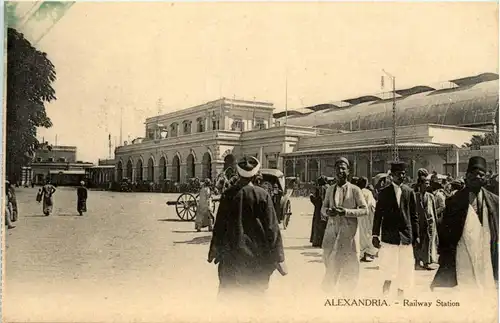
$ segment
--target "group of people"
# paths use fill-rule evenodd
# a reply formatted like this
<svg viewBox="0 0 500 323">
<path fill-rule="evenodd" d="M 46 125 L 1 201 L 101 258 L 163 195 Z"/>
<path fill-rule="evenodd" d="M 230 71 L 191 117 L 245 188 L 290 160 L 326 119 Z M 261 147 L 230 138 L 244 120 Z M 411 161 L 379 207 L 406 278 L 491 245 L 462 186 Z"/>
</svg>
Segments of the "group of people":
<svg viewBox="0 0 500 323">
<path fill-rule="evenodd" d="M 9 230 L 16 227 L 13 223 L 18 220 L 18 211 L 16 195 L 14 186 L 9 181 L 5 181 L 5 201 L 6 205 L 5 212 L 5 224 Z M 42 204 L 42 211 L 45 216 L 51 215 L 53 211 L 54 201 L 54 194 L 57 190 L 53 184 L 52 186 L 50 179 L 47 179 L 45 185 L 41 188 L 39 190 L 36 197 L 36 201 Z M 81 217 L 87 210 L 87 205 L 88 191 L 85 186 L 85 182 L 81 180 L 80 185 L 77 189 L 77 212 Z"/>
<path fill-rule="evenodd" d="M 391 163 L 391 170 L 383 185 L 374 189 L 365 177 L 350 179 L 350 164 L 346 158 L 339 158 L 335 164 L 336 183 L 328 184 L 325 177 L 318 178 L 318 188 L 310 198 L 315 207 L 310 240 L 314 247 L 322 247 L 325 270 L 322 286 L 325 292 L 337 295 L 352 295 L 356 293 L 360 276 L 360 262 L 378 260 L 383 280 L 381 291 L 385 294 L 396 294 L 401 298 L 414 287 L 414 269 L 437 270 L 430 287 L 433 290 L 456 287 L 481 292 L 498 288 L 498 196 L 484 187 L 488 184 L 485 158 L 473 157 L 469 161 L 464 181 L 448 181 L 451 186 L 447 188 L 425 169 L 417 170 L 418 177 L 415 185 L 407 185 L 406 164 L 398 161 Z M 271 274 L 276 270 L 284 275 L 287 273 L 283 244 L 274 205 L 270 193 L 259 186 L 259 161 L 252 157 L 245 157 L 237 164 L 237 174 L 217 184 L 222 194 L 214 226 L 208 257 L 208 261 L 219 265 L 219 295 L 224 296 L 236 291 L 242 291 L 249 295 L 260 295 L 267 289 Z"/>
<path fill-rule="evenodd" d="M 51 183 L 50 179 L 47 179 L 46 183 L 39 191 L 37 195 L 37 202 L 42 202 L 42 210 L 45 216 L 49 216 L 53 212 L 54 198 L 54 193 L 56 192 L 56 188 Z M 77 189 L 77 212 L 81 217 L 87 210 L 87 205 L 88 191 L 85 186 L 85 182 L 81 180 L 80 185 Z"/>
<path fill-rule="evenodd" d="M 310 196 L 314 211 L 310 241 L 314 247 L 322 247 L 326 272 L 322 286 L 327 292 L 350 293 L 356 290 L 359 274 L 360 261 L 373 261 L 377 256 L 384 279 L 382 291 L 386 294 L 396 290 L 400 297 L 413 288 L 414 269 L 435 270 L 438 263 L 439 268 L 431 285 L 432 289 L 458 286 L 479 290 L 494 289 L 498 280 L 498 196 L 488 181 L 487 166 L 484 158 L 477 156 L 470 159 L 464 181 L 452 180 L 440 181 L 435 173 L 431 174 L 425 169 L 418 169 L 416 184 L 409 186 L 407 182 L 406 170 L 407 166 L 404 162 L 392 162 L 389 175 L 378 189 L 372 189 L 365 177 L 349 179 L 349 161 L 343 157 L 335 162 L 336 182 L 329 186 L 323 176 L 318 179 L 316 192 Z"/>
</svg>

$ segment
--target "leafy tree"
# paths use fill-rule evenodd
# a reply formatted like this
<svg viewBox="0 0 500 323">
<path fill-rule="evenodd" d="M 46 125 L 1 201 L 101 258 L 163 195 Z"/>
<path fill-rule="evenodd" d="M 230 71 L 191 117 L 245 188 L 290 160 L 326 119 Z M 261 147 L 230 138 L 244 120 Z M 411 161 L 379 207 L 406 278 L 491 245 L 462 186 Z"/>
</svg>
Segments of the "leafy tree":
<svg viewBox="0 0 500 323">
<path fill-rule="evenodd" d="M 493 132 L 489 132 L 484 135 L 473 135 L 470 142 L 463 145 L 464 148 L 467 147 L 474 150 L 478 150 L 483 146 L 494 145 L 498 145 L 499 141 L 498 134 L 497 134 Z"/>
<path fill-rule="evenodd" d="M 51 127 L 52 123 L 46 113 L 44 104 L 56 99 L 54 90 L 51 85 L 56 79 L 55 67 L 47 57 L 47 54 L 39 51 L 30 44 L 21 33 L 12 28 L 8 28 L 7 35 L 7 98 L 6 121 L 6 175 L 14 182 L 20 179 L 21 167 L 30 162 L 34 155 L 35 150 L 41 146 L 36 137 L 37 127 Z"/>
</svg>

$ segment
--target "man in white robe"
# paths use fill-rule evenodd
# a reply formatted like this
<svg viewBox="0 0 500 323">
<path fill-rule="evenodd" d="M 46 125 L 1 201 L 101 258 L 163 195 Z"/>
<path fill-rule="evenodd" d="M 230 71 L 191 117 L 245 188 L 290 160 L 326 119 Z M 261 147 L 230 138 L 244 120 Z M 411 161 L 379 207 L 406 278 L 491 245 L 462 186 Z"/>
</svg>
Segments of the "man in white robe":
<svg viewBox="0 0 500 323">
<path fill-rule="evenodd" d="M 344 295 L 355 292 L 358 283 L 359 273 L 360 246 L 358 224 L 358 217 L 365 216 L 368 214 L 367 206 L 360 188 L 348 182 L 349 168 L 349 161 L 345 158 L 340 158 L 335 164 L 337 183 L 329 187 L 326 192 L 321 211 L 323 217 L 328 219 L 322 244 L 323 252 L 323 258 L 326 270 L 323 282 L 323 288 L 325 292 L 337 292 Z"/>
<path fill-rule="evenodd" d="M 498 196 L 485 189 L 487 168 L 485 158 L 475 156 L 470 158 L 466 175 L 466 187 L 456 193 L 447 200 L 442 222 L 439 228 L 439 261 L 440 267 L 434 278 L 431 289 L 454 288 L 460 290 L 473 297 L 492 295 L 496 295 L 496 289 L 498 285 Z"/>
</svg>

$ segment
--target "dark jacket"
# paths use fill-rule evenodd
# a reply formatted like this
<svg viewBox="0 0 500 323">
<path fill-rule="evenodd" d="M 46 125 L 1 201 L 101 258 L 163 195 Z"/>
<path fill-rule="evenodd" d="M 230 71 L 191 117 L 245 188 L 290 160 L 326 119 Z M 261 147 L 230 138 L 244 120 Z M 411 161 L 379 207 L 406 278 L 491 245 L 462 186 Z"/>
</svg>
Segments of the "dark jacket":
<svg viewBox="0 0 500 323">
<path fill-rule="evenodd" d="M 244 267 L 257 270 L 266 267 L 274 269 L 276 263 L 284 261 L 284 253 L 282 239 L 275 210 L 270 196 L 267 191 L 260 187 L 249 185 L 241 187 L 237 184 L 227 190 L 220 202 L 214 227 L 209 253 L 209 260 L 216 259 L 231 262 L 233 266 Z"/>
<path fill-rule="evenodd" d="M 418 216 L 416 210 L 416 200 L 414 191 L 411 188 L 404 184 L 401 185 L 401 193 L 400 206 L 398 206 L 393 183 L 382 190 L 379 194 L 374 217 L 373 230 L 373 235 L 379 236 L 382 229 L 381 241 L 385 243 L 397 245 L 401 244 L 406 245 L 412 244 L 419 236 L 419 229 Z"/>
<path fill-rule="evenodd" d="M 456 254 L 458 242 L 461 239 L 469 207 L 469 195 L 470 191 L 467 187 L 457 192 L 446 201 L 446 207 L 443 214 L 442 222 L 438 228 L 439 244 L 439 268 L 430 287 L 453 287 L 457 285 L 456 264 Z M 491 238 L 491 255 L 495 281 L 498 281 L 498 220 L 499 216 L 498 212 L 499 204 L 499 197 L 485 189 L 481 189 L 483 194 L 489 217 L 488 216 Z"/>
</svg>

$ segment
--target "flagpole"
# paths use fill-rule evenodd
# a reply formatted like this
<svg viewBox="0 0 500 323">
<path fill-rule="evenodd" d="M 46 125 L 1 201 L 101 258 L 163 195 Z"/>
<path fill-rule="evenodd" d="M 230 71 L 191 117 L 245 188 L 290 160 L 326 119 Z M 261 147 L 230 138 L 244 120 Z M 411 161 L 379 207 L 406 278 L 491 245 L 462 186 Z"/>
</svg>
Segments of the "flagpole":
<svg viewBox="0 0 500 323">
<path fill-rule="evenodd" d="M 397 142 L 397 127 L 396 112 L 397 114 L 396 107 L 396 103 L 395 76 L 392 75 L 384 70 L 382 70 L 385 74 L 391 78 L 392 82 L 393 92 L 392 90 L 393 98 L 392 96 L 393 101 L 392 110 L 392 131 L 393 151 L 392 153 L 393 157 L 393 161 L 399 161 L 399 156 Z"/>
<path fill-rule="evenodd" d="M 288 104 L 287 106 L 288 100 L 288 70 L 286 70 L 286 77 L 285 82 L 286 80 L 285 89 L 285 126 L 287 126 L 288 112 Z"/>
<path fill-rule="evenodd" d="M 109 154 L 108 159 L 111 159 L 111 146 L 112 148 L 111 141 L 111 134 L 109 134 L 108 141 Z"/>
<path fill-rule="evenodd" d="M 119 143 L 121 147 L 123 144 L 123 137 L 122 139 L 123 131 L 123 105 L 120 105 L 120 128 Z"/>
<path fill-rule="evenodd" d="M 256 99 L 254 96 L 253 101 L 253 106 L 254 104 L 253 111 L 252 127 L 252 129 L 253 131 L 255 127 L 255 123 L 256 109 Z"/>
</svg>

